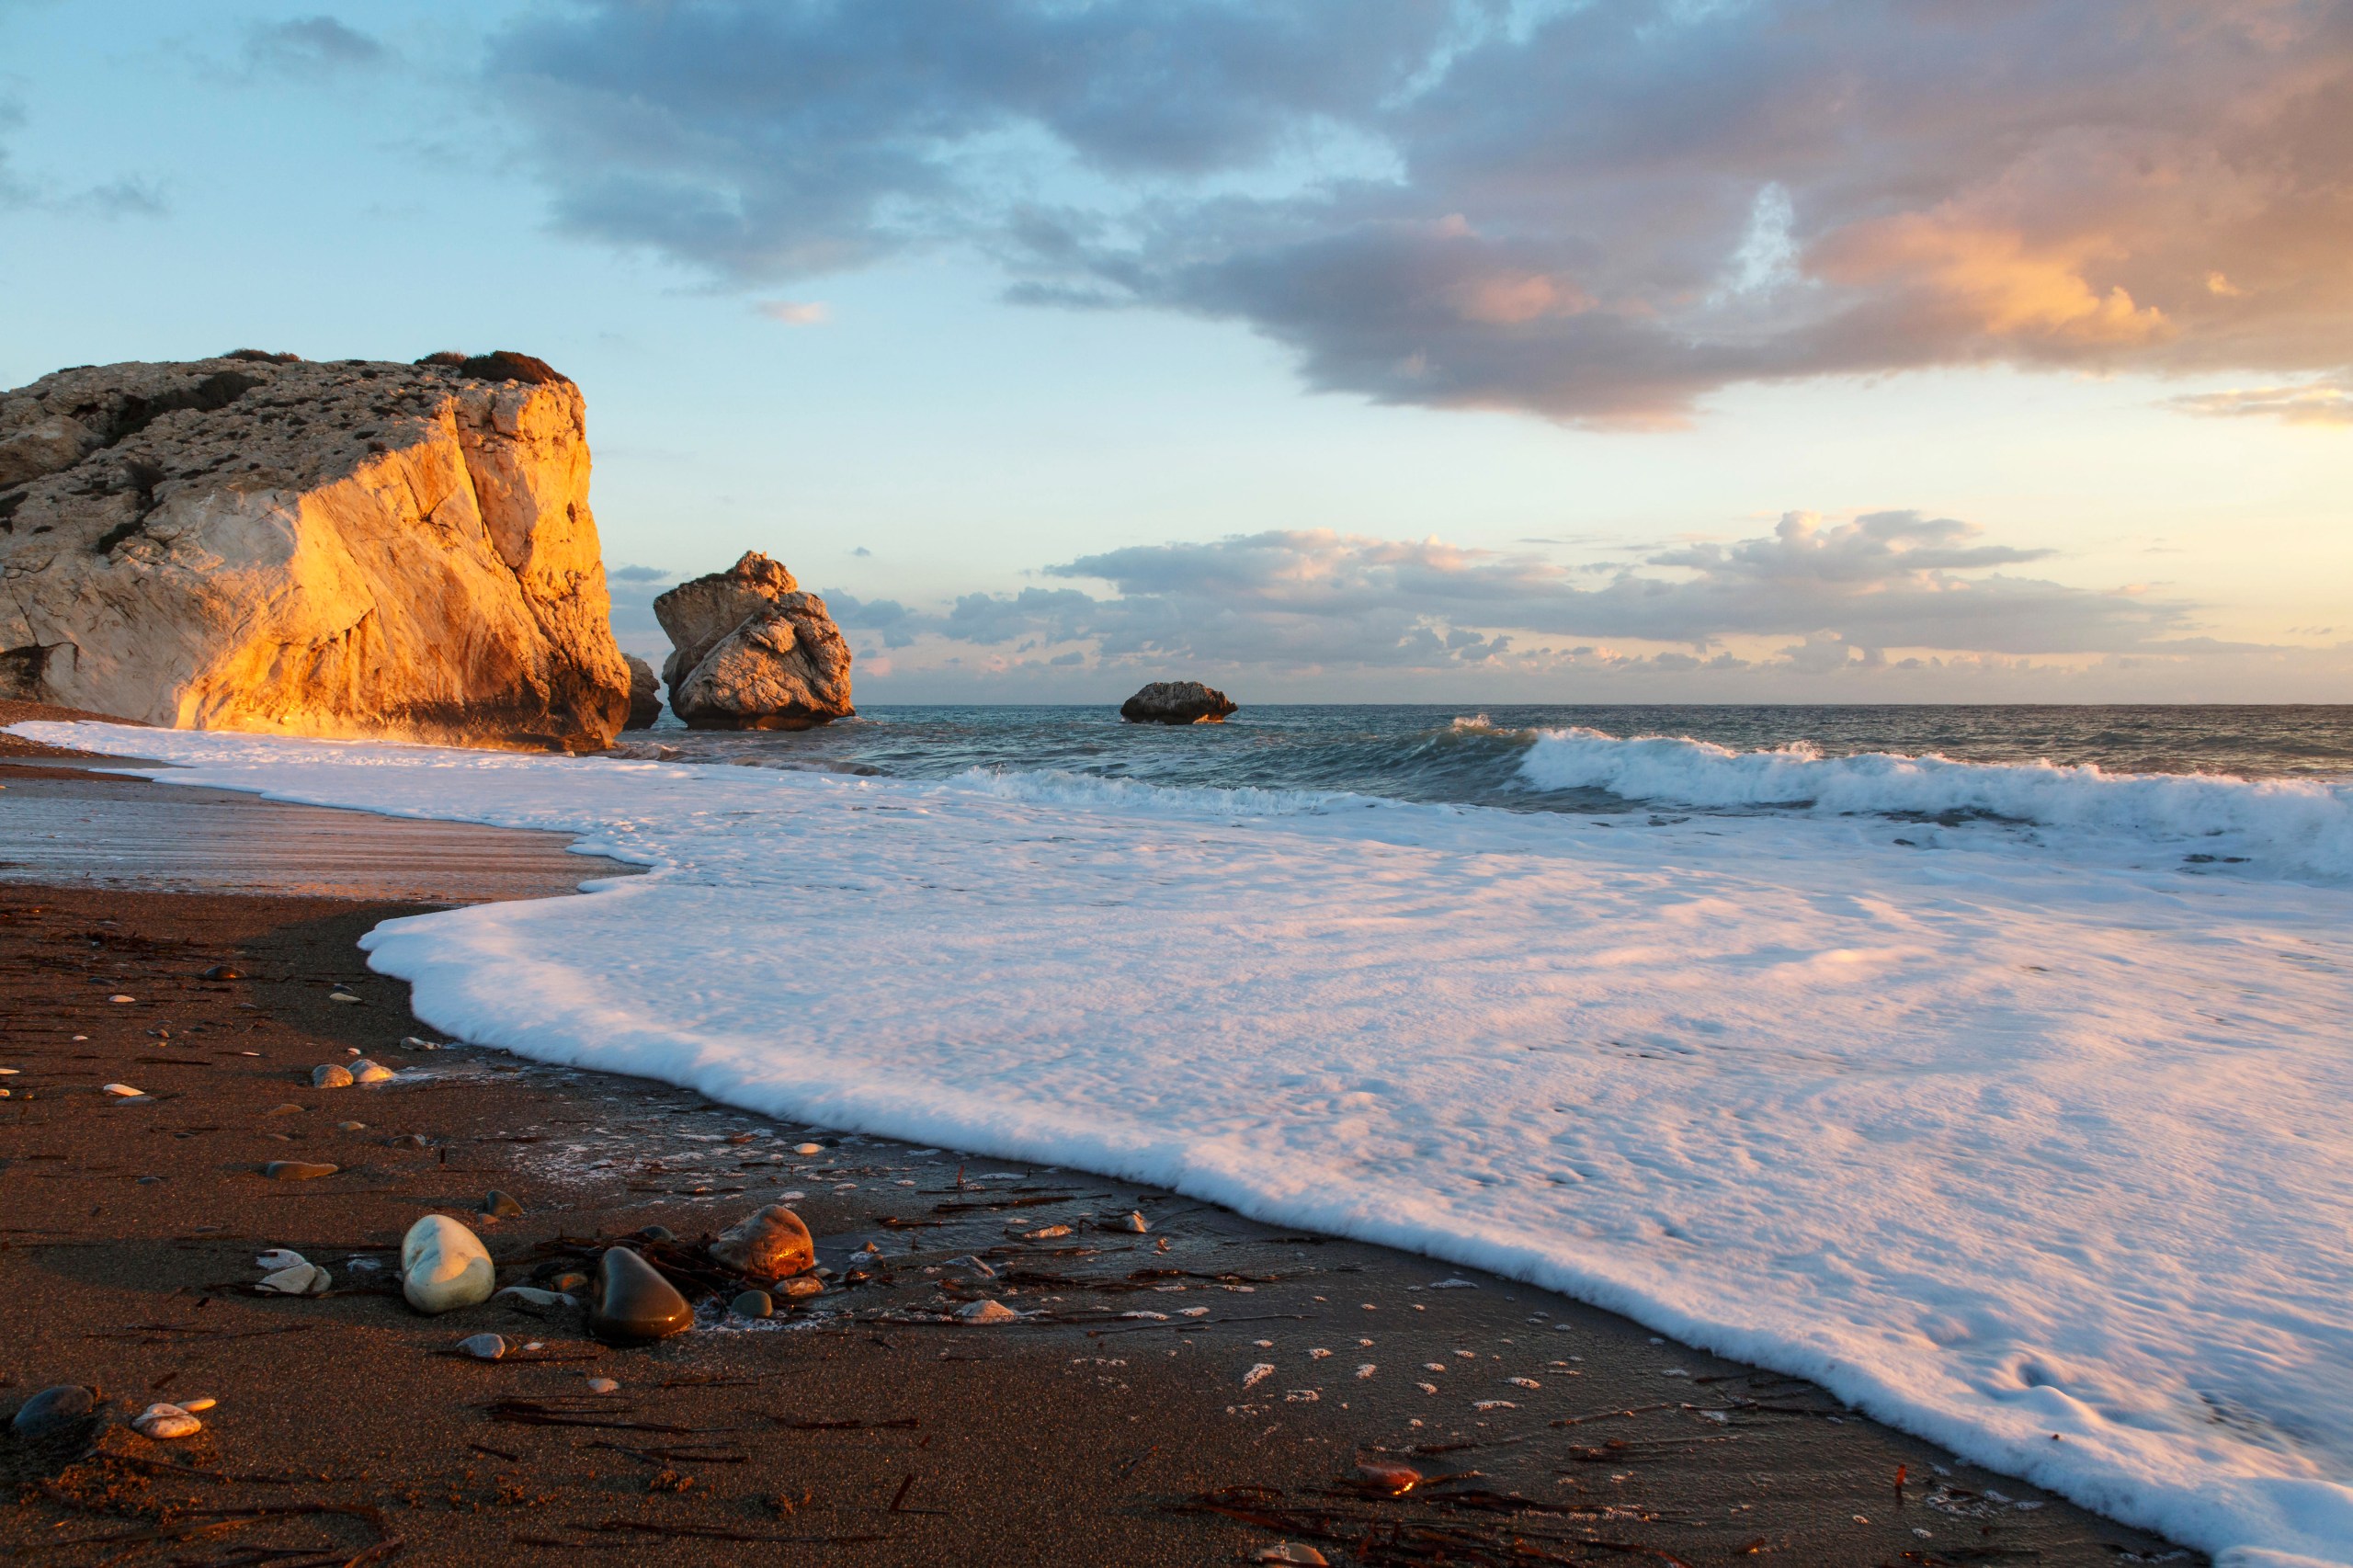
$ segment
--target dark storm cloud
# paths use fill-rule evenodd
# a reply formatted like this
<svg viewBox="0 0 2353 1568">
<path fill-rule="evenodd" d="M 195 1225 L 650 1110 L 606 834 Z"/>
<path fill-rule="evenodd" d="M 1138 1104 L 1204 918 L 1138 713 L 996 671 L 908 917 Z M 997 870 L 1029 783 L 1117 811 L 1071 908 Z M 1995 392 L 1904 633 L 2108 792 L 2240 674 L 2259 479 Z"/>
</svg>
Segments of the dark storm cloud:
<svg viewBox="0 0 2353 1568">
<path fill-rule="evenodd" d="M 1883 512 L 1836 524 L 1792 512 L 1768 537 L 1665 550 L 1587 588 L 1568 570 L 1535 556 L 1309 530 L 1279 530 L 1206 542 L 1125 548 L 1049 567 L 1046 576 L 1109 585 L 1110 597 L 1069 587 L 964 597 L 943 615 L 828 595 L 842 623 L 903 647 L 927 634 L 984 645 L 1091 642 L 1107 663 L 1178 655 L 1285 666 L 1427 666 L 1500 659 L 1537 641 L 1616 638 L 1688 645 L 1694 653 L 1659 655 L 1690 668 L 1726 638 L 1793 636 L 1806 640 L 1783 653 L 1800 669 L 1893 647 L 2026 655 L 2117 653 L 2166 649 L 2189 620 L 2186 606 L 2124 594 L 2097 593 L 1995 571 L 2050 553 L 1978 542 L 1974 527 L 1910 512 Z"/>
<path fill-rule="evenodd" d="M 537 131 L 560 221 L 583 234 L 660 252 L 745 287 L 869 263 L 909 245 L 955 238 L 999 257 L 1021 299 L 1067 305 L 1148 305 L 1241 321 L 1293 349 L 1312 383 L 1404 403 L 1512 408 L 1599 424 L 1673 422 L 1710 392 L 1734 383 L 1986 362 L 2100 369 L 2330 370 L 2353 360 L 2353 6 L 2341 0 L 2150 0 L 2143 4 L 1938 0 L 1637 0 L 1584 6 L 1531 0 L 906 0 L 588 1 L 515 26 L 494 48 L 493 85 Z"/>
</svg>

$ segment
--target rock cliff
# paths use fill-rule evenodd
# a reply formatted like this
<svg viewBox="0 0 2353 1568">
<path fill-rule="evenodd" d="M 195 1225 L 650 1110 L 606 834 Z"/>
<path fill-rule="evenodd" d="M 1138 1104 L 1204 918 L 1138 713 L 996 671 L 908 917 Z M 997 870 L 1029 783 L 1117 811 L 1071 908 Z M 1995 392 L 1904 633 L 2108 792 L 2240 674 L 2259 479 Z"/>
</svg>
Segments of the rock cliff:
<svg viewBox="0 0 2353 1568">
<path fill-rule="evenodd" d="M 631 676 L 614 640 L 596 528 L 587 503 L 590 464 L 580 390 L 540 362 L 519 355 L 435 356 L 421 363 L 309 362 L 248 351 L 210 360 L 73 368 L 0 396 L 0 696 L 81 708 L 165 725 L 517 747 L 598 748 L 620 728 L 630 705 Z"/>
<path fill-rule="evenodd" d="M 819 597 L 801 591 L 785 566 L 756 551 L 748 551 L 731 569 L 682 584 L 654 600 L 654 612 L 675 646 L 663 669 L 673 711 L 694 729 L 778 730 L 804 728 L 851 715 L 850 650 Z"/>
</svg>

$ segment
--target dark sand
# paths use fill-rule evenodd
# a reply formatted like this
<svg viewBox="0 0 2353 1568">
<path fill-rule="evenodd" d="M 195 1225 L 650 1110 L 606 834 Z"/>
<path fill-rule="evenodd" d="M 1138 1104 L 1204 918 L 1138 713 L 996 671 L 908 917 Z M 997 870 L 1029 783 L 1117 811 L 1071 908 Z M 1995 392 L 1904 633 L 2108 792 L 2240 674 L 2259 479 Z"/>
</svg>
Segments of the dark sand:
<svg viewBox="0 0 2353 1568">
<path fill-rule="evenodd" d="M 0 887 L 0 1065 L 21 1069 L 0 1108 L 0 1410 L 51 1382 L 95 1383 L 108 1400 L 93 1430 L 40 1446 L 0 1437 L 0 1545 L 38 1546 L 42 1562 L 346 1563 L 392 1540 L 403 1561 L 554 1562 L 594 1550 L 628 1562 L 1179 1564 L 1249 1561 L 1276 1541 L 1313 1543 L 1336 1562 L 2102 1563 L 2195 1558 L 1854 1415 L 1812 1386 L 1719 1360 L 1557 1296 L 1377 1247 L 1290 1234 L 1152 1189 L 767 1122 L 644 1081 L 535 1065 L 486 1050 L 410 1051 L 405 987 L 366 971 L 355 939 L 404 906 L 386 901 L 18 885 Z M 476 1224 L 511 1282 L 529 1279 L 546 1243 L 662 1225 L 692 1239 L 790 1189 L 836 1273 L 864 1272 L 783 1322 L 752 1327 L 706 1302 L 698 1330 L 645 1350 L 598 1347 L 570 1316 L 492 1304 L 426 1320 L 376 1269 L 420 1212 L 467 1214 L 493 1187 L 521 1200 L 524 1218 Z M 498 893 L 553 893 L 597 869 L 537 835 L 509 835 Z M 255 1253 L 291 1246 L 336 1276 L 324 1300 L 257 1298 Z M 151 1444 L 120 1424 L 153 1399 L 217 1395 L 198 1438 Z M 28 783 L 77 788 L 57 758 L 0 759 L 0 860 Z M 402 883 L 443 902 L 490 895 L 413 838 Z M 309 1068 L 358 1049 L 417 1081 L 315 1091 Z M 984 1293 L 1040 1317 L 993 1329 L 923 1321 Z M 1349 1482 L 1361 1458 L 1404 1460 L 1430 1479 L 1399 1498 Z M 447 1355 L 456 1339 L 487 1329 L 544 1348 L 492 1365 Z M 244 816 L 246 844 L 272 838 L 289 809 L 231 796 L 200 809 Z M 302 886 L 363 888 L 381 867 L 283 867 Z M 268 1182 L 258 1167 L 291 1156 L 343 1167 L 316 1182 Z M 176 788 L 124 783 L 142 812 L 178 811 Z M 425 827 L 330 812 L 345 833 Z M 1150 1218 L 1144 1236 L 1090 1224 L 1134 1210 Z M 970 1253 L 993 1263 L 994 1280 L 946 1262 Z M 199 856 L 173 869 L 180 885 L 206 883 Z M 105 1082 L 135 1084 L 148 1100 L 109 1101 Z M 619 1393 L 587 1395 L 589 1375 L 617 1378 Z M 225 961 L 245 979 L 198 978 Z"/>
</svg>

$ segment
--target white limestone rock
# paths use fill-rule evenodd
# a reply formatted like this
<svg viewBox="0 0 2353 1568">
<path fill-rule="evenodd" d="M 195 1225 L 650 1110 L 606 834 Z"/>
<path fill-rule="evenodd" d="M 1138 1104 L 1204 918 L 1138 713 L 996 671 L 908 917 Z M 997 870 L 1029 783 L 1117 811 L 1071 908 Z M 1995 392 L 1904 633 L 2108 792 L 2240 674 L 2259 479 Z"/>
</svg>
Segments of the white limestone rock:
<svg viewBox="0 0 2353 1568">
<path fill-rule="evenodd" d="M 0 396 L 0 694 L 165 725 L 512 747 L 602 748 L 628 711 L 630 675 L 609 631 L 608 593 L 587 494 L 590 463 L 579 389 L 522 355 L 436 356 L 427 363 L 309 362 L 244 353 L 189 363 L 129 363 L 63 370 Z"/>
<path fill-rule="evenodd" d="M 466 1226 L 444 1215 L 431 1214 L 419 1219 L 405 1234 L 402 1245 L 402 1277 L 404 1297 L 419 1312 L 432 1316 L 481 1302 L 491 1297 L 495 1282 L 494 1264 L 481 1240 Z"/>
</svg>

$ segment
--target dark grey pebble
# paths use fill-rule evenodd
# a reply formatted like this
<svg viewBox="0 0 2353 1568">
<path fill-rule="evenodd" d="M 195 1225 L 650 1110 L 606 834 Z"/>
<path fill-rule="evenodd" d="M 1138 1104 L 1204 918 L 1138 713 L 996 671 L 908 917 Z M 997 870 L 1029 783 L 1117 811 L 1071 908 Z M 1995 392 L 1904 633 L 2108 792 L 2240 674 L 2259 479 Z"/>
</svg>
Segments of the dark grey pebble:
<svg viewBox="0 0 2353 1568">
<path fill-rule="evenodd" d="M 648 1242 L 668 1243 L 676 1240 L 675 1233 L 667 1228 L 660 1225 L 651 1225 L 641 1229 L 635 1233 L 636 1238 Z"/>
<path fill-rule="evenodd" d="M 97 1405 L 92 1390 L 80 1385 L 57 1385 L 41 1390 L 26 1400 L 14 1415 L 10 1427 L 17 1436 L 34 1439 L 65 1429 L 90 1415 Z"/>
<path fill-rule="evenodd" d="M 633 1251 L 617 1246 L 607 1249 L 599 1259 L 587 1328 L 598 1338 L 620 1344 L 643 1343 L 665 1337 L 691 1328 L 694 1319 L 692 1309 L 674 1286 Z"/>
<path fill-rule="evenodd" d="M 730 1311 L 738 1316 L 757 1319 L 771 1318 L 774 1314 L 774 1301 L 767 1292 L 756 1290 L 748 1290 L 734 1296 L 730 1304 Z"/>
<path fill-rule="evenodd" d="M 202 973 L 201 977 L 209 981 L 233 981 L 244 978 L 243 971 L 232 965 L 222 964 L 210 967 Z"/>
</svg>

